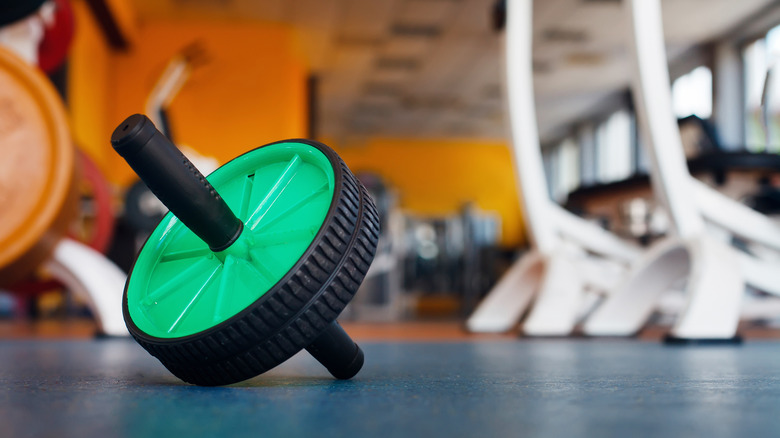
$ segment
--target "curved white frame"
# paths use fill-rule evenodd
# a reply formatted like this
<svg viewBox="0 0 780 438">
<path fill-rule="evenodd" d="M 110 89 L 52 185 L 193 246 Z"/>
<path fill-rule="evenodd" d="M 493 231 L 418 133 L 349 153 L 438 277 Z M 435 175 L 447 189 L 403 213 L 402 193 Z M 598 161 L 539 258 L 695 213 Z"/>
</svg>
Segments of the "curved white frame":
<svg viewBox="0 0 780 438">
<path fill-rule="evenodd" d="M 749 284 L 775 294 L 780 294 L 780 265 L 761 260 L 740 252 L 717 237 L 720 232 L 710 233 L 706 228 L 707 222 L 717 225 L 729 235 L 737 235 L 773 249 L 780 249 L 780 227 L 761 214 L 722 195 L 691 177 L 687 169 L 679 132 L 671 108 L 671 92 L 664 41 L 660 0 L 626 0 L 625 9 L 630 22 L 634 65 L 632 87 L 638 118 L 651 164 L 651 178 L 655 192 L 664 203 L 671 217 L 674 234 L 656 245 L 632 269 L 623 283 L 585 323 L 584 332 L 590 335 L 631 335 L 641 328 L 667 286 L 682 275 L 688 278 L 686 290 L 687 303 L 669 334 L 675 337 L 693 339 L 727 339 L 736 335 L 745 285 Z"/>
<path fill-rule="evenodd" d="M 45 263 L 44 268 L 55 278 L 61 281 L 69 291 L 84 299 L 95 317 L 100 333 L 112 336 L 125 336 L 129 335 L 125 325 L 122 310 L 122 300 L 125 283 L 127 277 L 125 273 L 102 254 L 83 244 L 68 238 L 63 238 L 56 246 L 51 258 Z"/>
<path fill-rule="evenodd" d="M 651 160 L 653 190 L 670 212 L 674 234 L 655 245 L 640 258 L 640 249 L 567 212 L 549 199 L 544 177 L 532 89 L 532 0 L 513 0 L 507 4 L 506 58 L 507 90 L 514 163 L 524 216 L 527 222 L 532 249 L 513 265 L 466 322 L 470 331 L 497 332 L 510 330 L 538 296 L 523 326 L 526 335 L 568 335 L 581 315 L 583 291 L 590 287 L 605 292 L 607 299 L 585 322 L 583 329 L 587 335 L 626 336 L 638 332 L 656 307 L 661 296 L 680 278 L 687 277 L 686 303 L 670 335 L 683 338 L 731 338 L 736 332 L 745 283 L 780 296 L 780 265 L 736 251 L 716 233 L 708 233 L 708 223 L 772 249 L 780 249 L 780 227 L 761 214 L 718 193 L 689 175 L 676 122 L 671 111 L 671 92 L 666 64 L 659 0 L 631 0 L 626 2 L 626 11 L 631 23 L 635 68 L 632 84 L 639 120 Z"/>
<path fill-rule="evenodd" d="M 536 295 L 536 301 L 523 326 L 524 334 L 534 336 L 564 336 L 570 333 L 581 316 L 585 290 L 594 289 L 606 292 L 619 275 L 641 252 L 637 247 L 590 223 L 568 212 L 550 200 L 544 175 L 533 92 L 532 51 L 532 0 L 513 0 L 507 2 L 506 46 L 506 79 L 513 159 L 524 218 L 527 224 L 532 249 L 518 260 L 490 292 L 467 321 L 467 329 L 476 332 L 501 332 L 511 330 L 529 307 Z"/>
</svg>

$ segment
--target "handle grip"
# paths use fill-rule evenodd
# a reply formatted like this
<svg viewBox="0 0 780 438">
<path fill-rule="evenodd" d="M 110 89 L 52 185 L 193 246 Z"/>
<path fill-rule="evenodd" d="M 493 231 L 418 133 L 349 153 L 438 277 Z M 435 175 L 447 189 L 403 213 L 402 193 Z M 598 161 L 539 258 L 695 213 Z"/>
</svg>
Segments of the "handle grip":
<svg viewBox="0 0 780 438">
<path fill-rule="evenodd" d="M 237 239 L 243 228 L 243 224 L 234 214 L 222 198 L 205 178 L 181 152 L 178 148 L 159 132 L 150 119 L 144 115 L 136 114 L 129 117 L 116 128 L 111 137 L 111 145 L 119 153 L 150 189 L 170 211 L 215 252 L 224 250 Z"/>
<path fill-rule="evenodd" d="M 331 374 L 338 379 L 349 379 L 355 376 L 360 370 L 364 363 L 364 355 L 362 350 L 349 336 L 334 319 L 328 326 L 306 349 L 312 356 L 328 369 Z"/>
</svg>

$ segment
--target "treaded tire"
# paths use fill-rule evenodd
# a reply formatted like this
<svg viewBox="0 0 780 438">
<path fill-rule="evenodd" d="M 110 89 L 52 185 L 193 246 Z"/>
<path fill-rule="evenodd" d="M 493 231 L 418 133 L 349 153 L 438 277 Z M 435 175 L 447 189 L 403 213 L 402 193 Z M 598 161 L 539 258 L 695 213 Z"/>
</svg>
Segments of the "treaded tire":
<svg viewBox="0 0 780 438">
<path fill-rule="evenodd" d="M 355 294 L 366 274 L 375 254 L 379 233 L 379 219 L 375 205 L 365 189 L 334 151 L 320 143 L 308 140 L 295 139 L 274 143 L 295 142 L 308 144 L 323 152 L 333 167 L 335 184 L 333 198 L 325 220 L 311 244 L 298 261 L 279 282 L 261 297 L 242 311 L 225 321 L 208 329 L 185 337 L 164 339 L 147 335 L 134 324 L 129 315 L 126 284 L 123 301 L 123 313 L 129 331 L 140 345 L 159 360 L 172 373 L 186 382 L 198 385 L 213 386 L 235 383 L 254 377 L 277 366 L 311 344 L 336 318 Z"/>
</svg>

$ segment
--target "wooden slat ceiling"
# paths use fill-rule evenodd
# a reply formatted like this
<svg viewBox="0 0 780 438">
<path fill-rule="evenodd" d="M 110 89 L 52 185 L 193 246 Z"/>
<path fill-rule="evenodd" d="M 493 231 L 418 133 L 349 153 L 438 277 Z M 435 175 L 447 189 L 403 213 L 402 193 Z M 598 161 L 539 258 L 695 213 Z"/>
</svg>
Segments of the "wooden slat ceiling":
<svg viewBox="0 0 780 438">
<path fill-rule="evenodd" d="M 298 28 L 312 70 L 321 77 L 319 133 L 324 136 L 345 139 L 373 136 L 494 139 L 505 137 L 505 108 L 501 80 L 501 39 L 491 28 L 490 13 L 494 0 L 135 0 L 141 19 L 201 19 L 252 20 L 287 23 Z M 543 137 L 551 137 L 564 125 L 580 118 L 608 96 L 626 87 L 628 81 L 623 16 L 619 0 L 536 0 L 534 8 L 535 87 L 540 128 Z M 664 0 L 665 31 L 671 54 L 684 53 L 686 49 L 717 37 L 770 4 L 773 0 Z"/>
</svg>

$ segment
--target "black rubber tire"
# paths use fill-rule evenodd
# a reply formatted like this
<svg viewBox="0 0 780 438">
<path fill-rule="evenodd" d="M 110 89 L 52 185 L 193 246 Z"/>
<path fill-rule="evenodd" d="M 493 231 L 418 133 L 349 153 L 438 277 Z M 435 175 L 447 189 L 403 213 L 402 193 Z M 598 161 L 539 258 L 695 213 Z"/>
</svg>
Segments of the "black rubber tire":
<svg viewBox="0 0 780 438">
<path fill-rule="evenodd" d="M 166 339 L 150 336 L 140 330 L 131 320 L 128 311 L 126 285 L 123 303 L 124 318 L 130 333 L 143 348 L 159 359 L 168 370 L 186 382 L 206 386 L 224 385 L 239 382 L 256 376 L 275 367 L 311 344 L 330 323 L 334 321 L 357 291 L 374 257 L 379 235 L 379 220 L 374 203 L 363 186 L 333 150 L 318 142 L 296 139 L 283 142 L 302 142 L 317 148 L 327 156 L 334 169 L 335 189 L 330 208 L 320 229 L 305 253 L 283 278 L 259 299 L 235 316 L 209 329 L 186 337 Z"/>
</svg>

